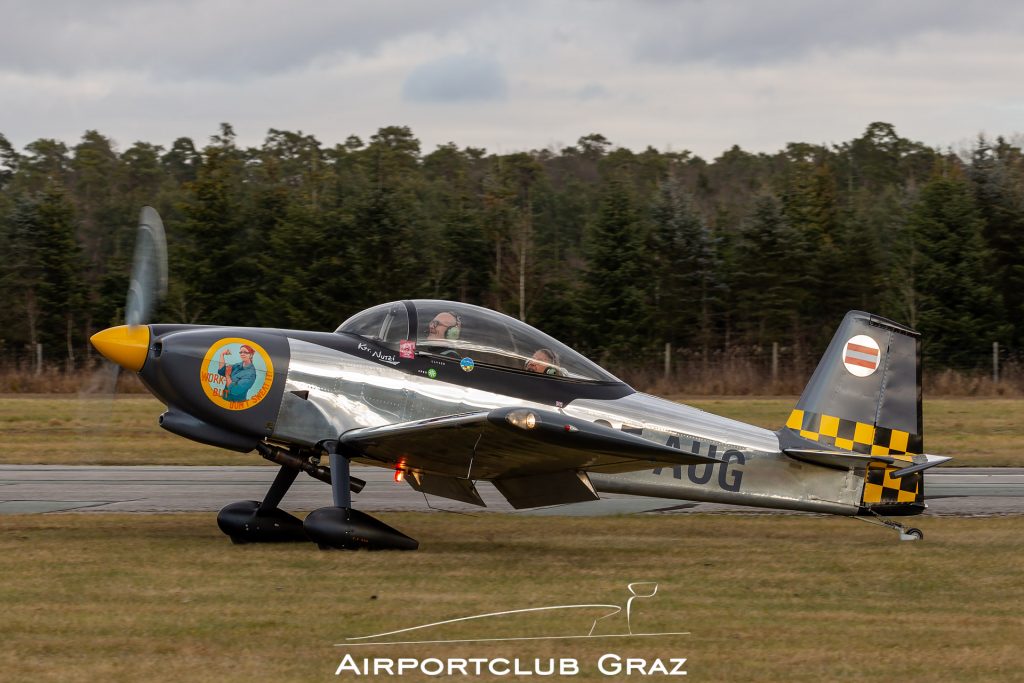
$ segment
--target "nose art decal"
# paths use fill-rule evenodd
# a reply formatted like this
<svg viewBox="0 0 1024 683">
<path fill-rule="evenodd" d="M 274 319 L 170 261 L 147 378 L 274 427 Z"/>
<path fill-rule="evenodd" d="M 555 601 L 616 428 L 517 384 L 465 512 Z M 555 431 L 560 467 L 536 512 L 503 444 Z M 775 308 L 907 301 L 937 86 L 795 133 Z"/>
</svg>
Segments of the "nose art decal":
<svg viewBox="0 0 1024 683">
<path fill-rule="evenodd" d="M 217 405 L 230 410 L 244 410 L 259 404 L 271 389 L 274 375 L 272 359 L 262 347 L 254 342 L 241 338 L 224 338 L 213 344 L 205 355 L 201 370 L 201 385 L 206 396 Z"/>
</svg>

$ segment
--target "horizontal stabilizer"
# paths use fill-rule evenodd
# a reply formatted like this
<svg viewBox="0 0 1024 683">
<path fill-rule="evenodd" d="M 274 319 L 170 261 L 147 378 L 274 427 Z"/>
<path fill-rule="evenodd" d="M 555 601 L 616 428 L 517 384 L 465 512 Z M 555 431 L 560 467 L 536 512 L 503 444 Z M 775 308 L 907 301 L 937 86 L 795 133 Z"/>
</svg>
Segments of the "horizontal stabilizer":
<svg viewBox="0 0 1024 683">
<path fill-rule="evenodd" d="M 850 469 L 866 467 L 870 463 L 875 462 L 890 465 L 896 462 L 894 458 L 887 456 L 874 456 L 850 452 L 800 449 L 792 448 L 784 451 L 788 456 L 801 461 L 823 466 L 844 469 Z"/>
<path fill-rule="evenodd" d="M 865 468 L 872 463 L 884 464 L 890 467 L 902 465 L 906 466 L 889 472 L 889 476 L 893 478 L 900 478 L 949 461 L 950 457 L 925 454 L 897 456 L 868 455 L 850 452 L 838 451 L 814 450 L 790 448 L 784 451 L 788 456 L 801 461 L 828 467 L 843 469 Z"/>
<path fill-rule="evenodd" d="M 952 459 L 952 457 L 926 454 L 922 454 L 913 456 L 913 464 L 890 473 L 890 477 L 895 478 L 900 478 L 944 463 Z"/>
</svg>

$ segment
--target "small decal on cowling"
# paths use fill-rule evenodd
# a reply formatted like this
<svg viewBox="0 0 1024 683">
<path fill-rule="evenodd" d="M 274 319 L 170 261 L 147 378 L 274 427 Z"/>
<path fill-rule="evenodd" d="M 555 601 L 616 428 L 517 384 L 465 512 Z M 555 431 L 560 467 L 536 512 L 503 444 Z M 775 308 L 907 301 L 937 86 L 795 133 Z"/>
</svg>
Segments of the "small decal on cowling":
<svg viewBox="0 0 1024 683">
<path fill-rule="evenodd" d="M 847 370 L 852 374 L 858 377 L 867 377 L 875 372 L 880 362 L 880 348 L 876 341 L 867 335 L 856 335 L 847 341 L 843 353 L 843 363 Z"/>
<path fill-rule="evenodd" d="M 273 384 L 274 372 L 271 357 L 259 344 L 243 338 L 224 338 L 213 344 L 206 354 L 200 369 L 202 389 L 208 398 L 218 406 L 231 410 L 242 410 L 250 408 L 261 402 L 269 392 Z"/>
<path fill-rule="evenodd" d="M 460 366 L 462 370 L 466 372 L 470 372 L 474 369 L 475 365 L 473 359 L 468 357 L 464 357 L 460 362 Z"/>
</svg>

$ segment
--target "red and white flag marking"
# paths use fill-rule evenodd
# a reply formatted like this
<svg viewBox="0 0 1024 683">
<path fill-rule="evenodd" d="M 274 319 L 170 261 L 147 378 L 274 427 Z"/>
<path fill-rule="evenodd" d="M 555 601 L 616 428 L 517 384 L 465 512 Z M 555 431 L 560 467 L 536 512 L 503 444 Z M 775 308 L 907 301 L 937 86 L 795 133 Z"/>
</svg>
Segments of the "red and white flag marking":
<svg viewBox="0 0 1024 683">
<path fill-rule="evenodd" d="M 880 360 L 880 349 L 877 343 L 871 337 L 864 335 L 858 335 L 853 337 L 846 343 L 843 355 L 843 361 L 846 368 L 851 374 L 860 377 L 870 376 L 878 367 Z"/>
</svg>

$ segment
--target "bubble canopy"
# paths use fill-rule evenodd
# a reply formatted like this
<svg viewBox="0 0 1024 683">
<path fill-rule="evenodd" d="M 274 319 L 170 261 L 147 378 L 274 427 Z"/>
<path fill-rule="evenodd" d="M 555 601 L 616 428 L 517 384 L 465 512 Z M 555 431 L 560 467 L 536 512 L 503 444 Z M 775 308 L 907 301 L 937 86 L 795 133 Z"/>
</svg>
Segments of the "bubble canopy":
<svg viewBox="0 0 1024 683">
<path fill-rule="evenodd" d="M 457 360 L 470 357 L 475 364 L 523 372 L 531 372 L 572 381 L 622 383 L 618 379 L 565 344 L 519 320 L 491 310 L 469 304 L 439 300 L 412 300 L 387 303 L 370 308 L 353 316 L 340 325 L 336 332 L 356 335 L 397 350 L 401 342 L 415 340 L 417 354 Z"/>
</svg>

